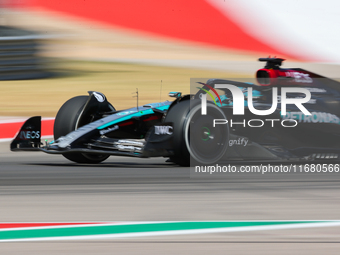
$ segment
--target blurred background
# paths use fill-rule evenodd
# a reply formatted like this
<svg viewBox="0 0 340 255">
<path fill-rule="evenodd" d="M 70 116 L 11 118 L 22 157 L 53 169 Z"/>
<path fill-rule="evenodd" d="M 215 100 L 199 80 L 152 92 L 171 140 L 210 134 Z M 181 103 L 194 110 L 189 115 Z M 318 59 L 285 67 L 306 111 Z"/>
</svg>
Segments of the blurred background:
<svg viewBox="0 0 340 255">
<path fill-rule="evenodd" d="M 340 54 L 340 36 L 335 33 L 335 25 L 339 23 L 340 1 L 326 0 L 322 4 L 317 0 L 285 1 L 245 0 L 232 1 L 218 0 L 157 1 L 153 0 L 140 1 L 92 0 L 55 1 L 51 0 L 0 0 L 0 75 L 2 93 L 0 105 L 0 116 L 26 116 L 38 114 L 44 117 L 53 117 L 58 109 L 68 98 L 94 90 L 104 93 L 118 110 L 136 104 L 131 94 L 139 87 L 141 104 L 167 99 L 167 92 L 179 90 L 185 93 L 189 92 L 189 79 L 196 77 L 253 77 L 257 69 L 262 67 L 262 63 L 257 62 L 258 57 L 275 56 L 287 59 L 286 66 L 307 68 L 327 76 L 337 77 Z"/>
<path fill-rule="evenodd" d="M 257 70 L 264 66 L 256 60 L 260 57 L 274 56 L 288 59 L 282 67 L 300 67 L 338 80 L 340 69 L 340 36 L 337 30 L 340 20 L 340 1 L 335 0 L 134 0 L 0 0 L 0 125 L 0 139 L 10 140 L 21 126 L 21 122 L 29 116 L 38 115 L 52 120 L 63 103 L 71 97 L 87 94 L 87 90 L 103 92 L 117 110 L 134 107 L 136 103 L 135 92 L 138 87 L 140 104 L 168 100 L 168 91 L 190 92 L 190 78 L 253 78 Z M 189 170 L 165 162 L 165 158 L 145 159 L 113 157 L 102 164 L 94 165 L 74 164 L 54 155 L 9 152 L 9 143 L 0 143 L 0 217 L 2 222 L 136 221 L 229 220 L 333 220 L 339 218 L 339 174 L 241 175 L 231 175 L 224 179 L 208 180 L 191 180 Z M 295 254 L 320 254 L 326 251 L 338 254 L 340 233 L 338 228 L 318 228 L 265 232 L 219 233 L 208 235 L 162 237 L 132 241 L 104 241 L 45 243 L 9 243 L 1 246 L 1 250 L 11 254 L 17 248 L 24 254 L 58 254 L 62 251 L 78 254 L 98 253 L 104 249 L 107 253 L 138 254 L 145 250 L 149 254 L 205 254 L 212 251 L 216 254 L 241 254 L 245 248 L 255 254 Z M 53 132 L 53 122 L 48 129 Z M 14 119 L 16 123 L 6 123 Z M 6 132 L 10 135 L 1 137 Z"/>
</svg>

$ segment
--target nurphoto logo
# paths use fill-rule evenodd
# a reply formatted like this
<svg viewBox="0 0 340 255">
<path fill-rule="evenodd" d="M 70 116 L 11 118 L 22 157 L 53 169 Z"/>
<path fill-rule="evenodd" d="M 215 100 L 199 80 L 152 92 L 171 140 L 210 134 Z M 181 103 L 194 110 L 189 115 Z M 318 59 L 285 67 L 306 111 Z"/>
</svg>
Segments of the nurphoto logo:
<svg viewBox="0 0 340 255">
<path fill-rule="evenodd" d="M 303 114 L 307 116 L 312 115 L 302 104 L 309 102 L 311 98 L 311 94 L 310 91 L 304 88 L 293 87 L 281 88 L 281 96 L 278 96 L 278 88 L 274 87 L 272 90 L 272 96 L 273 100 L 272 105 L 270 109 L 262 110 L 255 109 L 253 102 L 253 88 L 248 86 L 247 91 L 247 99 L 249 111 L 255 115 L 260 116 L 265 116 L 274 113 L 277 109 L 278 102 L 278 98 L 280 98 L 281 106 L 281 115 L 286 117 L 287 113 L 287 104 L 292 104 L 296 106 Z M 217 89 L 228 89 L 231 93 L 233 97 L 233 115 L 244 115 L 244 110 L 245 100 L 244 91 L 234 85 L 226 84 L 216 84 L 215 87 Z M 200 94 L 201 102 L 201 114 L 206 116 L 207 112 L 207 94 L 209 94 L 212 98 L 216 106 L 217 105 L 216 101 L 213 96 L 210 92 L 204 89 L 199 88 L 207 93 Z M 265 121 L 271 122 L 273 128 L 275 121 L 280 121 L 280 119 L 267 119 L 263 120 L 259 119 L 251 119 L 247 122 L 249 127 L 262 127 Z M 283 119 L 280 124 L 284 127 L 294 127 L 297 125 L 297 121 L 293 119 Z M 225 124 L 230 123 L 232 128 L 233 123 L 232 120 L 229 121 L 225 119 L 214 119 L 214 126 L 220 124 Z M 301 93 L 305 95 L 305 97 L 288 98 L 287 95 L 289 93 Z M 207 86 L 214 92 L 222 105 L 221 99 L 215 89 L 205 84 Z M 236 124 L 246 126 L 246 119 L 242 122 L 234 122 L 234 126 Z"/>
</svg>

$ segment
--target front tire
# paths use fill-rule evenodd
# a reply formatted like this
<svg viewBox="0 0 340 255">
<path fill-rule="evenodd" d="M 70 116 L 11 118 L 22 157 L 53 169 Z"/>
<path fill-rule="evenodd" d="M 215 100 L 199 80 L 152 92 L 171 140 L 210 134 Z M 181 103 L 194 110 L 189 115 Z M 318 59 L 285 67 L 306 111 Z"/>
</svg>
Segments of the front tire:
<svg viewBox="0 0 340 255">
<path fill-rule="evenodd" d="M 86 112 L 82 113 L 85 104 L 89 97 L 87 96 L 78 96 L 70 99 L 62 105 L 56 116 L 54 126 L 54 138 L 56 141 L 59 137 L 64 136 L 80 127 L 93 121 L 92 114 L 91 112 Z M 66 159 L 79 163 L 90 163 L 92 164 L 99 163 L 107 159 L 110 155 L 101 154 L 81 153 L 76 152 L 72 153 L 66 153 L 62 154 Z M 81 113 L 82 115 L 82 119 L 86 119 L 79 124 L 79 117 Z"/>
<path fill-rule="evenodd" d="M 165 122 L 172 122 L 174 126 L 173 136 L 174 146 L 174 156 L 170 157 L 170 160 L 182 166 L 188 166 L 192 163 L 204 164 L 211 164 L 215 163 L 222 158 L 226 151 L 228 146 L 229 134 L 229 126 L 226 124 L 213 126 L 213 119 L 227 119 L 220 108 L 212 104 L 207 104 L 207 115 L 201 115 L 201 109 L 200 100 L 185 100 L 171 107 L 165 119 Z"/>
</svg>

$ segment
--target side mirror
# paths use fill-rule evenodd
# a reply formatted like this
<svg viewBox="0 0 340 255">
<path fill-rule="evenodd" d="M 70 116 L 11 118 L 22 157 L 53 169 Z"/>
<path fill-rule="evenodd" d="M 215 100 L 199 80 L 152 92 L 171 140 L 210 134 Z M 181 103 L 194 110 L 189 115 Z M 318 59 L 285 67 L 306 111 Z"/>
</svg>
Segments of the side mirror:
<svg viewBox="0 0 340 255">
<path fill-rule="evenodd" d="M 169 97 L 173 97 L 177 98 L 181 97 L 182 93 L 180 92 L 169 92 L 168 96 L 169 94 Z"/>
</svg>

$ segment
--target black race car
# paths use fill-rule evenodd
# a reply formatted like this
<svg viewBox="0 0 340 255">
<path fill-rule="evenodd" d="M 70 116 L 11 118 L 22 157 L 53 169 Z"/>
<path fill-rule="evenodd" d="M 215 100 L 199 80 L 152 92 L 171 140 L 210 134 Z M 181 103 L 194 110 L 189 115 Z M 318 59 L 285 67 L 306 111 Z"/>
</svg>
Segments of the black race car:
<svg viewBox="0 0 340 255">
<path fill-rule="evenodd" d="M 109 103 L 103 94 L 91 91 L 88 96 L 78 96 L 70 99 L 61 107 L 55 119 L 54 130 L 54 141 L 47 144 L 41 144 L 41 117 L 36 116 L 27 120 L 11 144 L 11 151 L 41 151 L 52 154 L 61 154 L 69 160 L 80 163 L 100 163 L 112 155 L 136 157 L 165 157 L 182 166 L 187 166 L 191 163 L 212 164 L 219 161 L 248 160 L 338 160 L 340 152 L 340 82 L 298 68 L 282 69 L 282 58 L 261 58 L 266 64 L 265 68 L 258 70 L 256 76 L 258 84 L 220 79 L 197 80 L 194 87 L 195 93 L 183 95 L 179 92 L 170 92 L 169 96 L 176 98 L 173 102 L 166 101 L 118 111 Z M 205 101 L 206 97 L 210 95 L 212 100 Z M 303 103 L 291 103 L 296 99 Z"/>
</svg>

